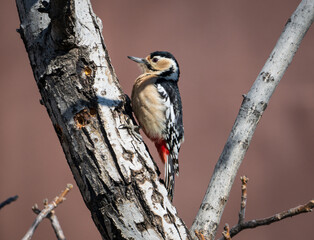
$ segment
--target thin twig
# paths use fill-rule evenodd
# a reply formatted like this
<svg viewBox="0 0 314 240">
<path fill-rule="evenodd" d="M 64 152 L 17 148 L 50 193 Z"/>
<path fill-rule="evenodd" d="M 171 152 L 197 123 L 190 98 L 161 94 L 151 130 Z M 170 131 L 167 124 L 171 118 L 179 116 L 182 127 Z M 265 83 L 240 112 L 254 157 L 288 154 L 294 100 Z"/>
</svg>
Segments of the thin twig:
<svg viewBox="0 0 314 240">
<path fill-rule="evenodd" d="M 233 236 L 235 235 L 244 229 L 250 228 L 254 228 L 259 226 L 268 225 L 275 222 L 282 220 L 286 218 L 295 216 L 300 214 L 303 213 L 311 212 L 314 207 L 314 200 L 311 200 L 306 204 L 298 206 L 274 215 L 270 217 L 262 219 L 248 221 L 243 223 L 239 225 L 234 226 L 230 231 L 230 235 Z"/>
<path fill-rule="evenodd" d="M 65 236 L 62 229 L 54 210 L 53 210 L 45 217 L 48 218 L 51 222 L 51 224 L 53 228 L 55 233 L 58 240 L 66 240 Z M 41 211 L 38 207 L 38 206 L 36 203 L 32 208 L 33 212 L 38 215 Z M 48 204 L 48 202 L 46 198 L 44 201 L 44 206 L 46 207 Z"/>
<path fill-rule="evenodd" d="M 45 206 L 43 210 L 39 212 L 34 222 L 28 231 L 22 239 L 23 240 L 27 240 L 31 239 L 32 235 L 33 235 L 35 230 L 41 221 L 49 215 L 53 209 L 54 209 L 61 203 L 65 200 L 65 197 L 68 192 L 73 188 L 73 185 L 71 184 L 67 184 L 67 186 L 65 190 L 57 197 L 50 203 L 48 205 L 48 201 L 44 204 Z M 37 213 L 39 209 L 37 208 L 38 210 L 34 209 L 37 205 L 33 206 L 33 210 L 36 214 Z"/>
<path fill-rule="evenodd" d="M 231 240 L 230 231 L 229 225 L 227 224 L 225 224 L 224 231 L 222 233 L 225 240 Z"/>
<path fill-rule="evenodd" d="M 245 176 L 243 176 L 240 178 L 242 183 L 241 188 L 242 193 L 241 198 L 241 205 L 239 215 L 238 225 L 239 224 L 243 222 L 244 222 L 245 217 L 245 213 L 247 200 L 247 183 L 249 179 Z"/>
<path fill-rule="evenodd" d="M 261 226 L 268 225 L 278 221 L 280 221 L 286 218 L 295 216 L 300 214 L 303 213 L 311 212 L 314 207 L 314 200 L 312 200 L 307 203 L 303 205 L 298 206 L 282 212 L 274 215 L 270 217 L 256 220 L 253 220 L 241 223 L 234 226 L 230 229 L 230 236 L 232 237 L 239 233 L 240 232 L 245 229 L 251 228 L 255 228 Z M 223 237 L 218 240 L 224 240 L 224 238 Z"/>
<path fill-rule="evenodd" d="M 218 240 L 230 240 L 234 236 L 243 230 L 249 228 L 255 228 L 259 226 L 268 225 L 273 223 L 284 219 L 288 217 L 292 217 L 302 213 L 311 212 L 314 207 L 314 200 L 312 200 L 306 204 L 298 206 L 274 215 L 270 217 L 261 219 L 244 222 L 247 199 L 247 183 L 249 179 L 245 175 L 240 178 L 242 183 L 241 188 L 242 193 L 241 196 L 241 206 L 240 208 L 238 224 L 229 229 L 228 223 L 224 228 L 223 237 Z"/>
<path fill-rule="evenodd" d="M 53 228 L 58 240 L 66 240 L 65 236 L 62 230 L 61 226 L 57 217 L 54 213 L 52 214 L 51 214 L 50 218 L 49 218 L 51 222 Z"/>
<path fill-rule="evenodd" d="M 1 203 L 0 204 L 0 209 L 9 204 L 17 200 L 18 199 L 18 195 L 11 197 Z"/>
<path fill-rule="evenodd" d="M 247 199 L 247 183 L 249 179 L 248 179 L 245 175 L 240 177 L 241 183 L 241 203 L 240 207 L 239 216 L 238 225 L 244 222 L 245 216 L 246 207 Z M 224 240 L 231 240 L 229 224 L 226 224 L 222 233 L 223 237 Z"/>
</svg>

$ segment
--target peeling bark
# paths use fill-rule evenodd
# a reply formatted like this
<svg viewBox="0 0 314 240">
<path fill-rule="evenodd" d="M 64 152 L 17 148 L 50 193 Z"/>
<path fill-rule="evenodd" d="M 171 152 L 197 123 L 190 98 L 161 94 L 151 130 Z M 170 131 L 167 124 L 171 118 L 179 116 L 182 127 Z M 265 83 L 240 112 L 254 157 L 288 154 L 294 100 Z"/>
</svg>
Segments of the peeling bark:
<svg viewBox="0 0 314 240">
<path fill-rule="evenodd" d="M 50 3 L 44 1 L 16 0 L 21 22 L 19 32 L 24 42 L 38 87 L 44 104 L 51 119 L 67 159 L 68 163 L 85 202 L 99 231 L 104 239 L 191 239 L 188 230 L 178 215 L 167 196 L 167 192 L 164 186 L 159 180 L 159 173 L 143 141 L 134 136 L 130 130 L 119 126 L 134 123 L 129 99 L 122 91 L 112 66 L 101 34 L 102 28 L 101 21 L 94 14 L 89 0 L 51 0 Z"/>
</svg>

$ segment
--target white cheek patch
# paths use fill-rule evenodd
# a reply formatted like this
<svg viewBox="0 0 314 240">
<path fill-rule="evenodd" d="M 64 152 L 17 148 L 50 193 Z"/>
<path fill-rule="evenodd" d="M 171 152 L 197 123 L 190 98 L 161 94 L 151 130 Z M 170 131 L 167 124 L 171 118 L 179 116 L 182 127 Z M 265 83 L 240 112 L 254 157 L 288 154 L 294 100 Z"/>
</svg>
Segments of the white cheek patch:
<svg viewBox="0 0 314 240">
<path fill-rule="evenodd" d="M 176 62 L 172 59 L 167 59 L 169 63 L 169 68 L 163 71 L 164 72 L 166 72 L 170 70 L 171 69 L 172 69 L 172 73 L 166 76 L 164 76 L 165 79 L 176 80 L 177 80 L 179 76 L 178 73 L 178 67 Z"/>
<path fill-rule="evenodd" d="M 178 71 L 178 67 L 176 63 L 173 59 L 170 59 L 171 65 L 173 67 L 173 71 L 176 72 Z"/>
</svg>

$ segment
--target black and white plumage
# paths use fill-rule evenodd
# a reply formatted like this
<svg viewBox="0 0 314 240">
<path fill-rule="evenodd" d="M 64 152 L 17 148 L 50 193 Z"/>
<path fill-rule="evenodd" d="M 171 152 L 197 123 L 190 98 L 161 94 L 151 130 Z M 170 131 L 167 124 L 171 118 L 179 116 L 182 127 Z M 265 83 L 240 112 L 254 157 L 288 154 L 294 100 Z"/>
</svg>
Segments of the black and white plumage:
<svg viewBox="0 0 314 240">
<path fill-rule="evenodd" d="M 165 164 L 165 186 L 172 201 L 175 179 L 175 174 L 179 175 L 179 170 L 178 157 L 181 144 L 184 139 L 184 132 L 182 116 L 182 107 L 180 93 L 177 85 L 180 73 L 178 63 L 171 53 L 158 51 L 152 53 L 144 59 L 140 58 L 128 57 L 139 64 L 143 72 L 135 81 L 132 92 L 132 107 L 139 124 L 145 133 L 155 144 L 162 160 Z"/>
<path fill-rule="evenodd" d="M 166 130 L 163 137 L 164 137 L 169 154 L 167 161 L 165 165 L 165 183 L 167 187 L 169 194 L 172 195 L 173 187 L 169 187 L 174 185 L 174 174 L 179 175 L 179 168 L 178 157 L 181 144 L 184 139 L 184 133 L 182 117 L 182 107 L 180 95 L 178 87 L 177 82 L 169 80 L 162 79 L 158 79 L 156 82 L 157 89 L 160 94 L 164 100 L 167 107 L 165 114 L 167 120 L 166 123 Z"/>
</svg>

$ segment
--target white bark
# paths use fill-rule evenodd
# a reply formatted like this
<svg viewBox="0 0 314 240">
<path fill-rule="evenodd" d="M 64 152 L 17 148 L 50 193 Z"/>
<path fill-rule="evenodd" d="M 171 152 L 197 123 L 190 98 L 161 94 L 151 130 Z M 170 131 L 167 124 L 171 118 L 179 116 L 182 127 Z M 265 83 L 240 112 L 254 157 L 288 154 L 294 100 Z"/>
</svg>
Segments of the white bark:
<svg viewBox="0 0 314 240">
<path fill-rule="evenodd" d="M 245 95 L 240 110 L 228 139 L 221 155 L 217 163 L 205 196 L 195 220 L 191 228 L 192 235 L 195 230 L 202 232 L 206 239 L 214 239 L 216 232 L 219 223 L 237 172 L 247 150 L 257 125 L 268 104 L 271 97 L 298 48 L 303 38 L 313 21 L 314 17 L 314 0 L 303 0 L 289 19 L 276 45 L 253 85 L 247 95 Z"/>
<path fill-rule="evenodd" d="M 160 183 L 157 170 L 144 143 L 133 136 L 131 130 L 119 127 L 124 124 L 132 123 L 132 117 L 129 99 L 122 92 L 110 61 L 101 33 L 102 29 L 101 22 L 94 14 L 89 0 L 50 0 L 50 6 L 41 6 L 40 1 L 24 0 L 17 0 L 17 5 L 21 21 L 20 33 L 24 42 L 42 98 L 58 135 L 70 167 L 87 206 L 90 210 L 94 221 L 104 239 L 190 239 L 189 232 L 168 198 L 164 185 Z"/>
</svg>

